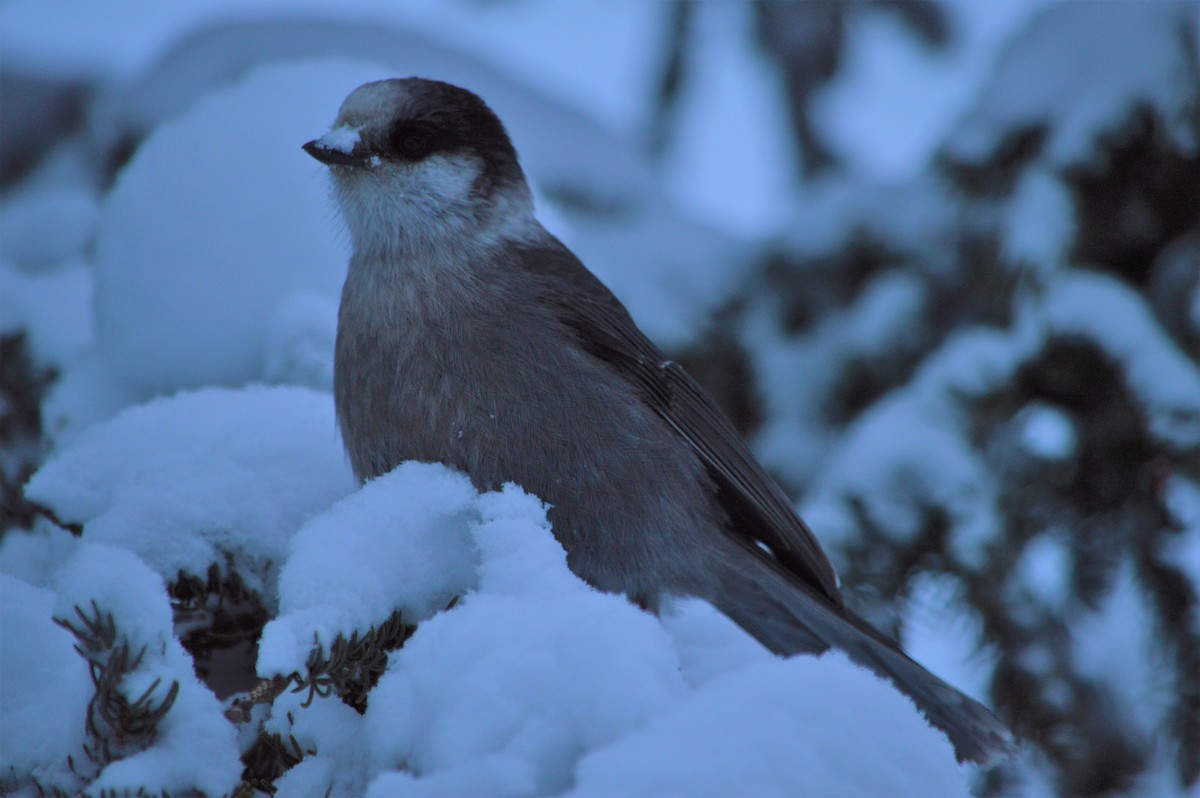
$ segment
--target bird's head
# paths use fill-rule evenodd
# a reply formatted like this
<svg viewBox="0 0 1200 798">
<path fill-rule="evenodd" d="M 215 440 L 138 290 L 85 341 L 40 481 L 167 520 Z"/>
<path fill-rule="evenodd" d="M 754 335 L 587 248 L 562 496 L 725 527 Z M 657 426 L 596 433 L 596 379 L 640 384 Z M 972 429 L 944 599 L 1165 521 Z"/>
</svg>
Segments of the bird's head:
<svg viewBox="0 0 1200 798">
<path fill-rule="evenodd" d="M 532 217 L 532 200 L 515 150 L 500 120 L 477 95 L 448 83 L 418 78 L 383 80 L 362 85 L 345 99 L 330 132 L 302 146 L 310 155 L 330 167 L 336 195 L 357 248 L 434 243 L 438 238 L 492 235 Z"/>
</svg>

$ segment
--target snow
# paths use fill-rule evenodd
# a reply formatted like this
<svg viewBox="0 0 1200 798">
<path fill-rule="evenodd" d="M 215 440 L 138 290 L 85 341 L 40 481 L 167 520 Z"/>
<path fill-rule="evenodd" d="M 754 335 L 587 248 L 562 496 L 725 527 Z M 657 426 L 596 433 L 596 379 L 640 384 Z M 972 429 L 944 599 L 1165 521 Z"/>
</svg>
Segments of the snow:
<svg viewBox="0 0 1200 798">
<path fill-rule="evenodd" d="M 1172 475 L 1167 482 L 1165 489 L 1165 504 L 1180 529 L 1175 537 L 1171 539 L 1160 553 L 1166 561 L 1178 568 L 1193 584 L 1200 584 L 1200 485 L 1179 475 Z M 1200 617 L 1192 625 L 1200 631 Z"/>
<path fill-rule="evenodd" d="M 67 756 L 82 756 L 85 709 L 92 692 L 87 666 L 73 651 L 74 638 L 50 619 L 56 599 L 53 591 L 33 586 L 15 577 L 0 573 L 0 686 L 0 729 L 4 729 L 4 744 L 0 748 L 0 790 L 23 785 L 27 774 L 47 784 L 66 788 Z"/>
<path fill-rule="evenodd" d="M 92 348 L 71 361 L 51 387 L 47 398 L 42 407 L 43 427 L 58 447 L 68 446 L 92 425 L 112 417 L 121 410 L 137 403 L 139 399 L 131 388 L 117 377 L 98 351 Z"/>
<path fill-rule="evenodd" d="M 0 260 L 0 335 L 23 331 L 27 334 L 32 353 L 40 361 L 61 364 L 73 361 L 93 344 L 93 318 L 92 305 L 93 283 L 92 272 L 85 264 L 78 262 L 62 264 L 54 270 L 29 272 Z"/>
<path fill-rule="evenodd" d="M 717 678 L 669 711 L 656 716 L 640 730 L 583 758 L 572 797 L 623 795 L 628 797 L 678 795 L 697 796 L 878 796 L 893 795 L 964 796 L 969 794 L 945 740 L 914 716 L 909 702 L 873 675 L 854 666 L 840 653 L 817 658 L 773 659 Z M 872 752 L 868 758 L 862 756 L 867 739 Z"/>
<path fill-rule="evenodd" d="M 1075 234 L 1074 210 L 1069 192 L 1060 179 L 1039 169 L 1030 169 L 1022 176 L 1004 214 L 1003 223 L 1006 229 L 1003 238 L 1006 256 L 1010 262 L 1034 268 L 1037 272 L 1048 272 L 1063 266 Z"/>
<path fill-rule="evenodd" d="M 300 291 L 337 298 L 348 253 L 335 231 L 332 207 L 321 168 L 299 146 L 325 127 L 344 96 L 358 84 L 386 73 L 383 69 L 339 62 L 265 66 L 234 86 L 213 91 L 178 119 L 162 124 L 137 151 L 105 202 L 96 243 L 96 313 L 98 346 L 115 372 L 143 396 L 209 384 L 240 384 L 263 377 L 268 320 L 282 302 Z"/>
<path fill-rule="evenodd" d="M 99 214 L 99 201 L 94 190 L 81 184 L 64 185 L 37 185 L 9 196 L 0 207 L 0 244 L 3 248 L 3 256 L 34 269 L 51 267 L 64 260 L 82 255 L 94 234 Z"/>
<path fill-rule="evenodd" d="M 1060 611 L 1065 609 L 1070 596 L 1070 582 L 1072 571 L 1072 555 L 1066 541 L 1053 529 L 1035 537 L 1025 547 L 1018 568 L 1018 581 L 1028 592 L 1030 596 L 1049 608 Z"/>
<path fill-rule="evenodd" d="M 81 790 L 64 758 L 79 759 L 91 683 L 67 633 L 50 621 L 96 599 L 148 654 L 124 691 L 179 681 L 182 690 L 153 747 L 112 762 L 92 788 L 228 791 L 238 776 L 237 747 L 258 729 L 232 727 L 173 635 L 163 582 L 232 562 L 273 614 L 259 650 L 259 675 L 302 671 L 312 646 L 377 624 L 395 609 L 421 624 L 371 693 L 363 716 L 336 699 L 286 693 L 254 716 L 310 753 L 278 782 L 280 795 L 962 795 L 971 776 L 901 695 L 839 655 L 776 659 L 705 602 L 671 601 L 658 619 L 572 576 L 538 499 L 515 487 L 479 496 L 464 477 L 435 464 L 408 464 L 358 490 L 344 460 L 329 398 L 338 291 L 349 245 L 328 200 L 324 172 L 299 147 L 326 128 L 345 95 L 361 81 L 418 72 L 477 89 L 509 125 L 546 220 L 625 302 L 653 339 L 674 350 L 692 345 L 760 265 L 770 237 L 800 260 L 824 257 L 860 235 L 906 263 L 873 276 L 848 305 L 799 335 L 783 334 L 768 300 L 736 332 L 768 401 L 758 449 L 771 469 L 811 488 L 804 514 L 826 543 L 846 542 L 856 528 L 855 501 L 893 542 L 912 545 L 930 508 L 947 513 L 951 555 L 965 568 L 979 567 L 1005 528 L 994 475 L 968 421 L 972 403 L 1003 387 L 1052 340 L 1084 337 L 1113 359 L 1161 445 L 1188 461 L 1200 441 L 1200 372 L 1134 287 L 1066 262 L 1077 228 L 1061 169 L 1084 160 L 1138 99 L 1161 111 L 1174 145 L 1197 146 L 1181 117 L 1177 23 L 1192 21 L 1183 3 L 1065 4 L 1032 18 L 1042 1 L 948 4 L 955 40 L 939 54 L 913 46 L 885 13 L 855 15 L 844 68 L 822 94 L 813 121 L 849 162 L 847 178 L 797 186 L 778 77 L 749 43 L 750 11 L 734 6 L 697 9 L 693 71 L 677 109 L 680 135 L 657 164 L 642 151 L 666 8 L 633 3 L 391 4 L 363 0 L 302 20 L 283 2 L 49 6 L 18 1 L 3 6 L 5 64 L 101 80 L 82 133 L 0 201 L 0 331 L 28 330 L 36 359 L 63 369 L 43 412 L 53 454 L 29 486 L 29 495 L 85 529 L 79 539 L 45 521 L 0 539 L 0 724 L 30 731 L 2 750 L 0 776 Z M 931 313 L 927 275 L 953 265 L 952 238 L 962 225 L 994 226 L 1002 260 L 1034 277 L 1022 284 L 1014 326 L 953 332 L 905 384 L 840 431 L 822 417 L 840 363 L 896 353 Z M 1070 653 L 1098 684 L 1118 686 L 1119 711 L 1150 737 L 1162 721 L 1152 614 L 1128 572 L 1074 632 Z M 983 695 L 994 664 L 950 587 L 917 580 L 900 616 L 911 653 L 969 693 Z M 985 156 L 1014 125 L 1047 123 L 1047 150 L 980 219 L 960 220 L 964 200 L 924 173 L 944 139 L 950 156 Z M 1073 558 L 1061 529 L 1034 532 L 1016 566 L 1015 593 L 1050 613 L 1071 604 Z M 1084 430 L 1061 408 L 1035 401 L 1003 420 L 1025 453 L 1053 464 L 1076 457 Z M 1163 481 L 1163 502 L 1178 530 L 1156 555 L 1200 583 L 1195 476 L 1175 472 Z M 105 197 L 96 178 L 122 133 L 149 134 Z M 998 72 L 979 93 L 1002 41 L 1031 18 L 1035 33 L 1002 54 Z M 1031 648 L 1022 664 L 1041 674 L 1057 664 L 1048 648 Z M 1137 786 L 1172 794 L 1157 760 Z M 1051 782 L 1032 770 L 1028 790 L 1052 794 Z M 341 130 L 336 146 L 353 147 L 354 131 Z M 1188 299 L 1200 327 L 1200 293 Z M 1062 681 L 1044 691 L 1070 696 Z"/>
<path fill-rule="evenodd" d="M 473 585 L 475 554 L 466 528 L 474 508 L 475 492 L 466 477 L 439 465 L 408 463 L 370 483 L 306 523 L 292 539 L 279 581 L 280 615 L 266 626 L 259 648 L 259 675 L 302 673 L 314 639 L 327 649 L 339 634 L 365 633 L 398 609 L 407 624 L 423 621 Z"/>
<path fill-rule="evenodd" d="M 505 120 L 531 174 L 568 243 L 625 299 L 650 334 L 664 346 L 683 346 L 699 332 L 708 314 L 746 269 L 738 246 L 723 236 L 678 216 L 665 202 L 645 158 L 633 146 L 572 109 L 558 106 L 461 55 L 437 49 L 409 34 L 346 24 L 331 30 L 286 20 L 253 28 L 229 27 L 189 44 L 132 93 L 144 106 L 113 106 L 92 125 L 101 144 L 114 131 L 159 123 L 125 168 L 103 206 L 94 253 L 96 338 L 101 361 L 90 361 L 82 376 L 67 372 L 68 382 L 96 380 L 95 391 L 138 398 L 206 384 L 239 385 L 256 379 L 326 387 L 335 307 L 348 254 L 348 239 L 333 210 L 324 173 L 298 146 L 324 130 L 346 94 L 363 81 L 420 70 L 476 88 Z M 327 51 L 385 60 L 386 67 L 339 60 L 262 64 L 268 53 L 297 59 L 318 30 Z M 71 425 L 75 416 L 101 417 L 67 399 L 57 413 Z M 171 178 L 171 174 L 204 175 L 204 180 Z"/>
<path fill-rule="evenodd" d="M 938 4 L 947 17 L 950 39 L 943 51 L 933 50 L 902 34 L 896 14 L 878 13 L 852 15 L 847 23 L 848 37 L 841 70 L 816 99 L 814 125 L 856 172 L 886 184 L 915 179 L 925 170 L 947 132 L 965 112 L 994 65 L 1001 46 L 1048 0 L 1007 0 L 1002 3 L 954 0 Z"/>
<path fill-rule="evenodd" d="M 141 787 L 176 793 L 193 788 L 209 794 L 226 794 L 237 784 L 241 771 L 233 726 L 225 720 L 219 701 L 196 677 L 191 658 L 174 635 L 172 615 L 163 579 L 129 551 L 86 542 L 58 573 L 54 617 L 80 623 L 74 608 L 89 611 L 93 605 L 113 616 L 120 642 L 128 642 L 131 652 L 143 654 L 137 666 L 119 683 L 122 694 L 131 702 L 150 690 L 155 703 L 162 703 L 172 684 L 178 684 L 178 694 L 166 715 L 157 725 L 151 746 L 106 765 L 88 787 L 94 791 L 136 792 Z M 69 714 L 79 717 L 79 708 L 68 707 Z"/>
<path fill-rule="evenodd" d="M 1094 610 L 1073 623 L 1072 648 L 1076 666 L 1082 674 L 1111 686 L 1111 692 L 1119 704 L 1112 708 L 1113 716 L 1123 723 L 1134 724 L 1145 736 L 1153 735 L 1168 722 L 1166 715 L 1172 704 L 1171 694 L 1177 688 L 1166 680 L 1155 677 L 1154 661 L 1163 655 L 1152 634 L 1155 621 L 1146 597 L 1133 579 L 1132 570 L 1135 566 L 1126 558 L 1120 565 L 1110 588 Z"/>
<path fill-rule="evenodd" d="M 56 572 L 74 552 L 79 542 L 78 538 L 48 521 L 40 520 L 27 532 L 11 529 L 6 531 L 0 543 L 0 572 L 38 587 L 49 587 Z"/>
<path fill-rule="evenodd" d="M 330 296 L 302 292 L 285 297 L 275 309 L 268 322 L 265 345 L 264 379 L 268 382 L 301 386 L 332 393 L 333 377 L 333 354 L 336 335 L 337 304 Z"/>
<path fill-rule="evenodd" d="M 127 410 L 108 422 L 87 429 L 73 445 L 53 457 L 28 483 L 27 495 L 53 509 L 63 521 L 84 524 L 88 541 L 118 546 L 136 553 L 166 579 L 174 579 L 180 571 L 203 577 L 211 563 L 224 563 L 226 554 L 235 556 L 250 587 L 273 599 L 275 569 L 285 554 L 290 537 L 309 516 L 352 491 L 355 486 L 335 431 L 330 397 L 304 389 L 255 387 L 239 391 L 212 388 L 158 400 Z"/>
<path fill-rule="evenodd" d="M 296 538 L 281 584 L 283 615 L 268 627 L 258 665 L 264 676 L 299 663 L 279 657 L 280 626 L 296 623 L 305 611 L 288 613 L 302 592 L 322 608 L 343 607 L 344 635 L 387 606 L 356 619 L 346 600 L 351 594 L 370 606 L 384 590 L 443 597 L 451 559 L 475 575 L 458 584 L 465 592 L 453 609 L 434 613 L 391 658 L 361 717 L 331 696 L 302 709 L 302 693 L 278 698 L 267 728 L 295 736 L 301 747 L 317 752 L 279 781 L 282 796 L 578 795 L 753 794 L 889 795 L 897 789 L 931 795 L 966 795 L 965 779 L 946 740 L 924 723 L 907 698 L 839 655 L 782 660 L 772 657 L 705 604 L 685 601 L 663 625 L 621 597 L 597 592 L 570 574 L 562 547 L 553 539 L 542 503 L 511 484 L 499 492 L 477 495 L 460 476 L 440 466 L 407 464 L 317 517 Z M 316 540 L 322 529 L 379 541 L 386 521 L 400 515 L 406 523 L 392 525 L 385 548 L 353 570 L 363 587 L 353 594 L 336 586 L 336 564 L 305 572 L 296 559 L 322 551 L 329 560 L 352 560 L 358 543 L 351 537 L 335 558 L 330 543 Z M 453 541 L 432 566 L 399 552 L 429 547 L 440 537 Z M 426 615 L 439 609 L 440 598 L 415 608 Z M 874 754 L 864 761 L 860 748 L 870 738 Z M 291 575 L 306 576 L 302 585 L 290 585 Z M 413 598 L 394 598 L 403 607 Z"/>
<path fill-rule="evenodd" d="M 984 701 L 988 692 L 990 677 L 996 665 L 995 651 L 984 645 L 983 623 L 976 613 L 962 611 L 961 585 L 955 580 L 943 575 L 923 574 L 914 579 L 906 603 L 901 637 L 907 653 L 934 673 L 973 698 Z"/>
<path fill-rule="evenodd" d="M 669 604 L 662 613 L 661 619 L 664 628 L 673 640 L 678 654 L 680 670 L 687 684 L 693 689 L 703 686 L 716 677 L 771 659 L 771 654 L 739 627 L 705 601 L 694 599 L 684 599 Z"/>
<path fill-rule="evenodd" d="M 323 148 L 349 154 L 360 139 L 360 129 L 343 126 L 330 130 L 317 140 L 319 145 Z"/>
<path fill-rule="evenodd" d="M 1020 442 L 1026 450 L 1035 456 L 1048 461 L 1062 461 L 1071 458 L 1077 450 L 1078 442 L 1074 424 L 1070 417 L 1060 409 L 1045 403 L 1033 402 L 1020 410 L 1014 420 L 1018 426 L 1018 436 Z"/>
<path fill-rule="evenodd" d="M 693 74 L 674 114 L 673 124 L 691 131 L 666 152 L 662 169 L 673 201 L 691 215 L 735 236 L 754 236 L 780 229 L 790 217 L 786 197 L 790 196 L 795 175 L 790 168 L 795 164 L 781 82 L 761 54 L 752 48 L 753 8 L 747 4 L 723 3 L 697 5 L 692 34 L 704 56 L 692 63 Z"/>
<path fill-rule="evenodd" d="M 752 357 L 769 419 L 757 436 L 755 450 L 764 463 L 798 484 L 804 482 L 825 465 L 831 432 L 822 411 L 842 374 L 837 365 L 849 360 L 876 358 L 901 341 L 908 339 L 924 310 L 925 297 L 917 279 L 911 275 L 896 272 L 884 274 L 867 285 L 844 312 L 830 316 L 814 329 L 798 337 L 781 333 L 773 309 L 750 318 L 742 337 Z"/>
<path fill-rule="evenodd" d="M 1090 272 L 1065 270 L 1056 276 L 1027 325 L 1047 330 L 1062 336 L 1079 336 L 1094 342 L 1119 365 L 1133 392 L 1149 416 L 1150 431 L 1165 443 L 1184 449 L 1200 445 L 1200 372 L 1156 322 L 1152 311 L 1143 299 L 1114 278 Z"/>
<path fill-rule="evenodd" d="M 931 506 L 943 510 L 952 525 L 951 548 L 963 564 L 978 565 L 989 541 L 1000 532 L 995 483 L 965 427 L 966 404 L 1009 380 L 1021 363 L 1034 359 L 1050 338 L 1083 338 L 1093 342 L 1119 365 L 1133 394 L 1148 415 L 1150 430 L 1166 444 L 1185 449 L 1200 441 L 1200 373 L 1154 321 L 1143 299 L 1115 279 L 1092 272 L 1064 269 L 1054 272 L 1039 299 L 1024 308 L 1018 324 L 1009 332 L 979 329 L 956 333 L 924 362 L 912 381 L 861 414 L 834 449 L 809 493 L 803 513 L 828 541 L 838 542 L 858 526 L 852 507 L 859 503 L 879 530 L 898 542 L 911 544 Z M 1026 408 L 1015 418 L 1021 443 L 1033 454 L 1051 461 L 1070 457 L 1076 445 L 1074 423 L 1057 409 L 1039 405 Z"/>
<path fill-rule="evenodd" d="M 1188 121 L 1189 84 L 1194 67 L 1184 38 L 1194 35 L 1197 23 L 1196 5 L 1185 0 L 1160 0 L 1156 2 L 1063 2 L 1051 6 L 1033 19 L 1024 35 L 1007 47 L 994 74 L 950 139 L 950 151 L 960 159 L 974 162 L 990 156 L 1006 132 L 1044 124 L 1048 129 L 1043 154 L 1048 163 L 1060 167 L 1089 160 L 1101 134 L 1113 131 L 1126 121 L 1129 111 L 1141 102 L 1159 111 L 1167 124 L 1165 132 L 1187 153 L 1200 146 Z"/>
<path fill-rule="evenodd" d="M 838 448 L 814 489 L 804 517 L 821 519 L 820 528 L 836 540 L 856 523 L 851 513 L 851 497 L 858 497 L 870 522 L 898 543 L 913 544 L 924 527 L 931 507 L 944 511 L 954 531 L 950 544 L 961 562 L 974 568 L 981 564 L 986 544 L 999 532 L 995 488 L 985 466 L 956 422 L 961 413 L 935 389 L 913 390 L 891 395 L 864 413 Z"/>
</svg>

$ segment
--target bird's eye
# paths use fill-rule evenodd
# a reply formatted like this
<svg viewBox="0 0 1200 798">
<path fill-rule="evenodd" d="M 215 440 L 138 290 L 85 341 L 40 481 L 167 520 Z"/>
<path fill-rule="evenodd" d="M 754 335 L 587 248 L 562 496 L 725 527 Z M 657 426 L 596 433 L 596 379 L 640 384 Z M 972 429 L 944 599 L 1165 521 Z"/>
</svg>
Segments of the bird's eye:
<svg viewBox="0 0 1200 798">
<path fill-rule="evenodd" d="M 428 146 L 428 139 L 423 135 L 411 133 L 402 137 L 400 143 L 401 149 L 405 155 L 412 157 L 422 155 L 426 150 Z"/>
</svg>

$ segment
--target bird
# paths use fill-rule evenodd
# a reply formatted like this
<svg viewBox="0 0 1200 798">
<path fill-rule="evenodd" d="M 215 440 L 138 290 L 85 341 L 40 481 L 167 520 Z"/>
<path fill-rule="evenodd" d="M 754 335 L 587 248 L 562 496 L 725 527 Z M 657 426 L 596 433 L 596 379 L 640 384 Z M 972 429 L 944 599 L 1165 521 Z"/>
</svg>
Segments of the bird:
<svg viewBox="0 0 1200 798">
<path fill-rule="evenodd" d="M 678 597 L 705 599 L 776 655 L 818 654 L 833 648 L 894 683 L 951 742 L 959 761 L 993 764 L 1011 751 L 1012 735 L 990 710 L 926 670 L 846 605 L 835 572 L 819 542 L 716 404 L 687 372 L 649 340 L 614 294 L 535 217 L 533 196 L 505 126 L 484 101 L 469 90 L 437 80 L 409 76 L 365 83 L 346 96 L 329 131 L 302 148 L 325 166 L 353 247 L 339 304 L 334 360 L 334 399 L 338 423 L 351 466 L 360 482 L 373 479 L 410 460 L 440 463 L 465 473 L 481 492 L 516 483 L 542 500 L 572 572 L 599 591 L 621 594 L 651 613 Z"/>
</svg>

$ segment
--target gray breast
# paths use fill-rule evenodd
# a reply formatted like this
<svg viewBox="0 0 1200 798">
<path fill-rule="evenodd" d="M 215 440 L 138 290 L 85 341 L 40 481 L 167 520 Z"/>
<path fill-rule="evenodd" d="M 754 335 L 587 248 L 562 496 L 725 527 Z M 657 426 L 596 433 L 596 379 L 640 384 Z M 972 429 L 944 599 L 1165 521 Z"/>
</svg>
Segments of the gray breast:
<svg viewBox="0 0 1200 798">
<path fill-rule="evenodd" d="M 446 271 L 414 274 L 352 268 L 342 296 L 335 367 L 335 395 L 339 421 L 353 467 L 361 480 L 385 473 L 406 459 L 441 462 L 466 472 L 481 491 L 514 481 L 552 506 L 549 514 L 574 571 L 597 587 L 638 595 L 651 593 L 649 586 L 691 581 L 689 574 L 673 574 L 682 559 L 671 555 L 676 546 L 703 546 L 702 529 L 720 523 L 710 484 L 699 462 L 666 425 L 640 401 L 631 385 L 576 345 L 570 333 L 515 285 L 502 280 L 477 283 Z"/>
</svg>

